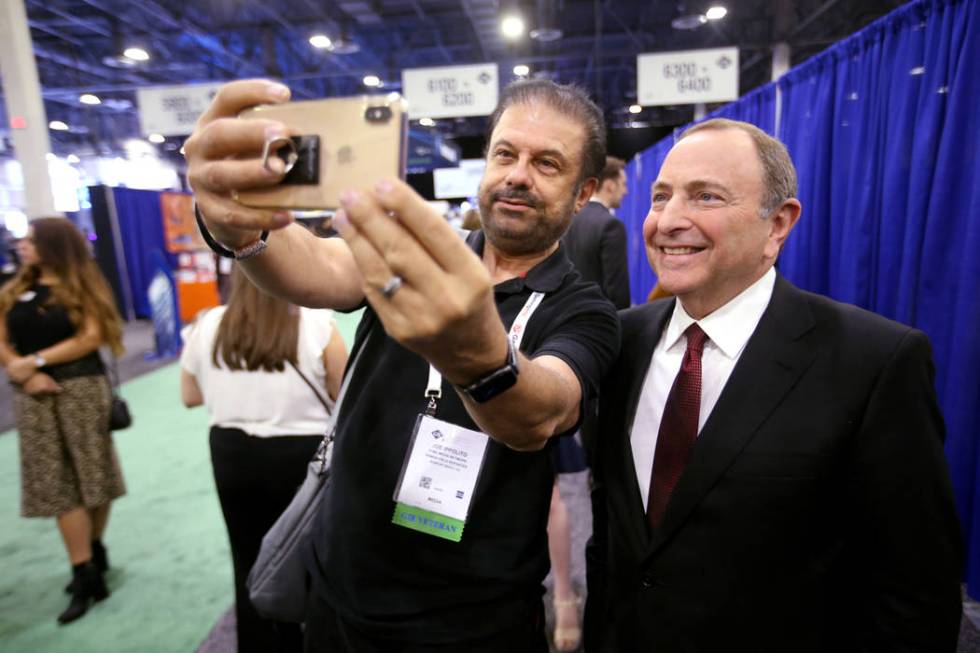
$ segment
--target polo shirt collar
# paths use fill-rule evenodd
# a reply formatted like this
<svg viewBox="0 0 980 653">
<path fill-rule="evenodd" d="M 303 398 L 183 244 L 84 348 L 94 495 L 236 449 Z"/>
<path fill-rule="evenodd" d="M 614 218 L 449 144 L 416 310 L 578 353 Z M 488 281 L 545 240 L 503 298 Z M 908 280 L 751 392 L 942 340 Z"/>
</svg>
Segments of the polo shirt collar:
<svg viewBox="0 0 980 653">
<path fill-rule="evenodd" d="M 564 249 L 559 242 L 559 247 L 548 257 L 531 268 L 524 277 L 518 277 L 498 283 L 495 287 L 495 292 L 514 294 L 521 292 L 526 288 L 538 292 L 549 293 L 558 289 L 567 275 L 573 270 L 572 265 L 565 253 Z M 482 258 L 485 242 L 485 233 L 481 230 L 473 231 L 466 242 L 476 254 Z"/>
</svg>

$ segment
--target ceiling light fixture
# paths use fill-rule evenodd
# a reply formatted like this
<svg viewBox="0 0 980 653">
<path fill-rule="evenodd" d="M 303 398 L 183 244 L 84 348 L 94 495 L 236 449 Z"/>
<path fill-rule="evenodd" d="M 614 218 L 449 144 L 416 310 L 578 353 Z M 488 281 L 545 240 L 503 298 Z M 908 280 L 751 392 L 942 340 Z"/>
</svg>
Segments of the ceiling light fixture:
<svg viewBox="0 0 980 653">
<path fill-rule="evenodd" d="M 86 93 L 79 96 L 79 100 L 82 104 L 91 105 L 97 105 L 101 104 L 101 100 L 97 95 L 91 94 Z"/>
<path fill-rule="evenodd" d="M 149 60 L 150 56 L 146 50 L 140 47 L 128 47 L 123 51 L 123 56 L 133 61 L 142 62 Z"/>
<path fill-rule="evenodd" d="M 709 20 L 718 20 L 724 18 L 727 14 L 727 9 L 723 6 L 711 6 L 705 14 L 705 18 Z"/>
<path fill-rule="evenodd" d="M 637 104 L 632 104 L 634 105 L 630 105 L 628 109 L 629 113 L 633 114 L 637 114 L 641 113 L 642 109 L 642 106 Z"/>
<path fill-rule="evenodd" d="M 518 64 L 513 67 L 513 71 L 514 75 L 521 76 L 521 77 L 529 75 L 530 71 L 529 66 L 522 64 Z"/>
<path fill-rule="evenodd" d="M 324 34 L 315 34 L 309 38 L 309 43 L 314 47 L 320 49 L 330 49 L 333 44 L 332 40 Z"/>
<path fill-rule="evenodd" d="M 519 16 L 515 14 L 511 14 L 503 17 L 501 24 L 501 29 L 504 36 L 510 39 L 516 39 L 524 34 L 525 26 L 523 19 Z"/>
<path fill-rule="evenodd" d="M 112 68 L 131 68 L 137 65 L 138 62 L 123 55 L 113 55 L 109 56 L 106 56 L 101 59 L 103 64 Z"/>
<path fill-rule="evenodd" d="M 166 139 L 163 135 L 157 133 L 153 133 L 148 136 L 147 140 L 152 143 L 159 144 L 164 143 Z"/>
<path fill-rule="evenodd" d="M 356 53 L 360 51 L 360 46 L 353 40 L 342 33 L 340 36 L 334 39 L 329 49 L 331 53 L 339 55 L 346 55 Z"/>
<path fill-rule="evenodd" d="M 424 117 L 419 120 L 419 125 L 427 127 L 431 127 L 435 126 L 435 122 L 432 118 Z"/>
<path fill-rule="evenodd" d="M 365 75 L 362 81 L 365 86 L 370 87 L 377 87 L 381 86 L 381 80 L 378 76 L 374 75 Z"/>
<path fill-rule="evenodd" d="M 62 131 L 69 131 L 69 126 L 65 122 L 58 120 L 53 120 L 49 122 L 49 127 L 51 130 Z"/>
<path fill-rule="evenodd" d="M 562 38 L 563 34 L 562 30 L 557 28 L 550 28 L 546 27 L 531 30 L 529 33 L 530 38 L 539 42 L 552 42 Z"/>
<path fill-rule="evenodd" d="M 690 14 L 674 18 L 671 22 L 671 26 L 676 30 L 691 30 L 696 29 L 709 21 L 703 14 Z"/>
</svg>

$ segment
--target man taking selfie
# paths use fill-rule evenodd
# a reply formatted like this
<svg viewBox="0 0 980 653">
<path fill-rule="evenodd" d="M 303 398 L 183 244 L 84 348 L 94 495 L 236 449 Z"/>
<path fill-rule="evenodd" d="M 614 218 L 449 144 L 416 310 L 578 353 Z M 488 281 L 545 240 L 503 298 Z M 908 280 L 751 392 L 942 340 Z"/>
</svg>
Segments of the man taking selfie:
<svg viewBox="0 0 980 653">
<path fill-rule="evenodd" d="M 234 191 L 274 185 L 282 179 L 283 165 L 273 157 L 266 168 L 260 156 L 266 141 L 289 134 L 286 124 L 235 118 L 245 107 L 288 101 L 289 89 L 264 80 L 231 83 L 222 88 L 185 145 L 189 180 L 206 227 L 221 245 L 235 252 L 249 277 L 263 289 L 301 305 L 346 309 L 365 308 L 351 359 L 360 353 L 338 421 L 330 484 L 307 557 L 311 581 L 306 620 L 307 651 L 546 651 L 540 585 L 548 570 L 546 524 L 553 480 L 548 448 L 555 436 L 575 431 L 582 408 L 618 352 L 619 334 L 615 311 L 594 285 L 583 283 L 557 244 L 572 216 L 591 197 L 606 153 L 603 115 L 581 90 L 544 81 L 519 82 L 508 87 L 489 121 L 486 170 L 479 192 L 483 228 L 464 241 L 421 197 L 396 178 L 344 192 L 334 225 L 342 238 L 320 239 L 290 222 L 289 214 L 245 207 L 233 199 Z M 469 474 L 470 486 L 444 485 L 446 478 L 413 475 L 426 455 L 446 455 Z M 410 508 L 420 494 L 442 510 L 429 513 Z M 436 442 L 459 432 L 451 448 Z"/>
</svg>

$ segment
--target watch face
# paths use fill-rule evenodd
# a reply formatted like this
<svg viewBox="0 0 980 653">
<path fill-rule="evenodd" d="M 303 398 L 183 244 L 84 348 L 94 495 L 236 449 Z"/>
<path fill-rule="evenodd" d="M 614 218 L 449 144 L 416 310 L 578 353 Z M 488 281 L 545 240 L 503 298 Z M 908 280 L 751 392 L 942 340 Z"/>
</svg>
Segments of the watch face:
<svg viewBox="0 0 980 653">
<path fill-rule="evenodd" d="M 466 387 L 463 390 L 472 400 L 481 403 L 485 402 L 500 394 L 516 384 L 519 371 L 516 354 L 510 341 L 508 339 L 508 358 L 504 365 L 496 370 Z"/>
<path fill-rule="evenodd" d="M 496 371 L 473 386 L 468 387 L 465 391 L 473 400 L 479 403 L 485 402 L 500 394 L 516 384 L 517 380 L 517 368 L 509 365 Z"/>
</svg>

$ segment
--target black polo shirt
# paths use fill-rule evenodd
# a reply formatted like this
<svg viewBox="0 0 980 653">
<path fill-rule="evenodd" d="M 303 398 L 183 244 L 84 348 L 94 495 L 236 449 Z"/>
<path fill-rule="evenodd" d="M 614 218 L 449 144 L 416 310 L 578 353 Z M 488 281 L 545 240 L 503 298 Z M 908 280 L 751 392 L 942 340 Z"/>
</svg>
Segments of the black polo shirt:
<svg viewBox="0 0 980 653">
<path fill-rule="evenodd" d="M 373 636 L 405 642 L 424 643 L 464 642 L 527 621 L 540 605 L 541 584 L 549 569 L 546 528 L 554 476 L 548 447 L 538 452 L 517 452 L 491 439 L 461 542 L 452 542 L 392 524 L 396 485 L 417 416 L 424 408 L 429 363 L 388 337 L 375 313 L 368 307 L 358 328 L 354 349 L 363 348 L 340 414 L 328 490 L 313 532 L 312 557 L 308 558 L 315 591 L 347 620 Z M 495 286 L 495 299 L 503 324 L 507 329 L 533 291 L 547 293 L 529 321 L 520 349 L 526 356 L 553 355 L 566 361 L 581 380 L 583 399 L 591 395 L 618 353 L 620 337 L 616 311 L 594 284 L 583 282 L 561 248 L 522 277 L 508 280 Z M 445 382 L 436 418 L 472 429 L 478 429 L 449 383 Z M 477 254 L 483 254 L 484 235 L 475 231 L 467 241 Z"/>
</svg>

